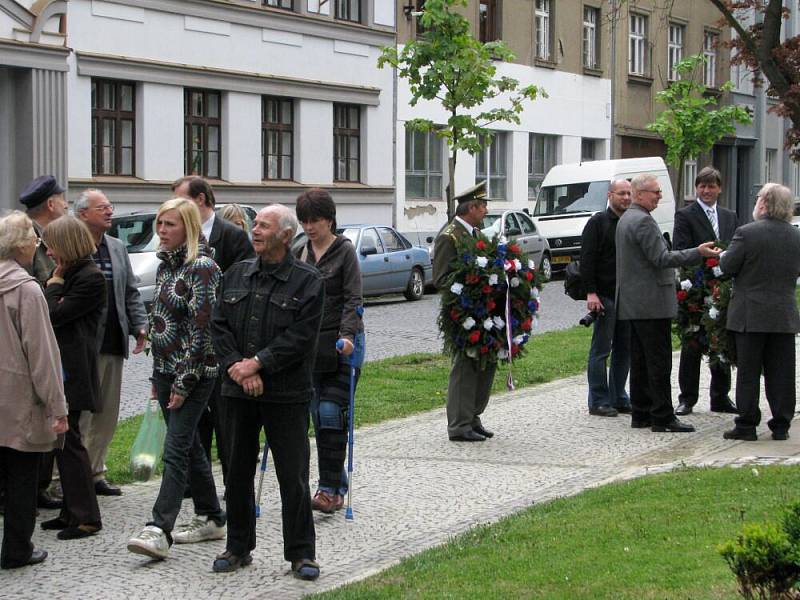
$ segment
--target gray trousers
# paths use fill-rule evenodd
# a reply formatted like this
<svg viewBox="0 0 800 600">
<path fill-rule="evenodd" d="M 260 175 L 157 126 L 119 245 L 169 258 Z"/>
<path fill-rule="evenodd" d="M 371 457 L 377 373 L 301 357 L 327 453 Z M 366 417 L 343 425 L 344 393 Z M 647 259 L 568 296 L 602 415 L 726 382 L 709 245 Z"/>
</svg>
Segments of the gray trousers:
<svg viewBox="0 0 800 600">
<path fill-rule="evenodd" d="M 487 406 L 496 369 L 496 363 L 487 363 L 485 369 L 481 370 L 479 361 L 468 358 L 458 354 L 453 361 L 449 380 L 447 402 L 448 436 L 452 437 L 461 435 L 481 424 L 480 416 Z"/>
<path fill-rule="evenodd" d="M 122 376 L 124 359 L 122 355 L 99 354 L 97 363 L 100 386 L 100 405 L 95 413 L 88 411 L 82 411 L 80 421 L 80 429 L 82 436 L 82 442 L 88 453 L 95 481 L 104 478 L 106 470 L 105 461 L 108 449 L 115 432 L 119 415 Z"/>
</svg>

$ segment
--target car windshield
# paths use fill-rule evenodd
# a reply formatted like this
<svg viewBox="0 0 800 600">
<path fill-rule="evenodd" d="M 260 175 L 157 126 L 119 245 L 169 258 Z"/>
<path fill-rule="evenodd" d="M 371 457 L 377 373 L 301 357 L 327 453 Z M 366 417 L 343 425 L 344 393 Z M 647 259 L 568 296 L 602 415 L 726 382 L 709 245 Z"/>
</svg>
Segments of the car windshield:
<svg viewBox="0 0 800 600">
<path fill-rule="evenodd" d="M 593 182 L 585 182 L 563 185 L 542 187 L 538 196 L 534 216 L 545 216 L 592 212 L 604 210 L 607 204 L 607 196 L 609 181 L 597 181 Z"/>
<path fill-rule="evenodd" d="M 492 237 L 500 234 L 501 226 L 501 222 L 500 220 L 501 214 L 486 214 L 481 224 L 481 231 L 488 237 Z"/>
<path fill-rule="evenodd" d="M 357 228 L 348 228 L 344 229 L 341 228 L 337 229 L 337 233 L 346 237 L 352 242 L 355 247 L 358 240 L 359 232 L 360 230 Z"/>
<path fill-rule="evenodd" d="M 154 214 L 146 215 L 132 215 L 117 217 L 113 219 L 111 228 L 109 230 L 108 234 L 118 239 L 124 243 L 128 252 L 132 253 L 155 252 L 158 248 L 159 242 L 159 238 L 155 235 L 153 223 L 155 218 Z"/>
</svg>

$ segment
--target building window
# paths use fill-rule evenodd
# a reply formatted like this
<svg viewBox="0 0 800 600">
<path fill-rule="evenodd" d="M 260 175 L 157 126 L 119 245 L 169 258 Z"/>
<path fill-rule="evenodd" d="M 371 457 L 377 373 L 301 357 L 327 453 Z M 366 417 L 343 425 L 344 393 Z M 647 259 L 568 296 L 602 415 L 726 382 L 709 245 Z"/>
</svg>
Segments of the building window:
<svg viewBox="0 0 800 600">
<path fill-rule="evenodd" d="M 221 169 L 221 130 L 220 107 L 221 96 L 219 92 L 206 90 L 192 89 L 185 89 L 185 140 L 184 144 L 185 164 L 185 174 L 190 175 L 198 175 L 211 178 L 219 178 Z"/>
<path fill-rule="evenodd" d="M 135 83 L 112 80 L 92 79 L 91 85 L 92 175 L 109 175 L 134 176 L 135 170 Z"/>
<path fill-rule="evenodd" d="M 643 15 L 631 14 L 630 19 L 629 46 L 629 74 L 647 76 L 647 17 Z"/>
<path fill-rule="evenodd" d="M 703 80 L 704 84 L 707 88 L 716 88 L 716 82 L 717 52 L 718 38 L 718 34 L 706 31 L 704 34 L 703 49 L 703 55 L 705 59 Z"/>
<path fill-rule="evenodd" d="M 498 17 L 497 10 L 497 0 L 480 0 L 479 7 L 479 40 L 484 43 L 496 40 L 500 37 L 497 30 Z"/>
<path fill-rule="evenodd" d="M 360 109 L 358 105 L 342 104 L 334 104 L 334 180 L 339 181 L 349 181 L 356 182 L 360 180 Z"/>
<path fill-rule="evenodd" d="M 442 140 L 432 132 L 422 132 L 406 129 L 406 149 L 405 162 L 406 174 L 405 178 L 406 186 L 406 197 L 433 200 L 440 200 L 442 196 L 443 163 L 442 158 Z"/>
<path fill-rule="evenodd" d="M 536 0 L 535 16 L 536 24 L 536 58 L 542 60 L 551 60 L 551 0 Z"/>
<path fill-rule="evenodd" d="M 272 97 L 262 97 L 262 180 L 292 180 L 293 156 L 293 103 L 291 99 L 287 99 Z"/>
<path fill-rule="evenodd" d="M 685 161 L 684 166 L 683 189 L 683 198 L 686 200 L 692 200 L 696 197 L 695 180 L 697 173 L 697 161 L 693 157 Z"/>
<path fill-rule="evenodd" d="M 416 12 L 421 14 L 416 17 L 415 21 L 416 29 L 416 35 L 421 36 L 425 34 L 426 30 L 423 25 L 421 21 L 421 15 L 424 11 L 425 0 L 416 0 Z"/>
<path fill-rule="evenodd" d="M 585 6 L 583 20 L 583 65 L 588 68 L 595 69 L 599 68 L 599 38 L 598 33 L 599 9 L 594 7 Z"/>
<path fill-rule="evenodd" d="M 536 134 L 532 132 L 529 136 L 528 169 L 528 197 L 533 200 L 537 195 L 542 182 L 546 174 L 556 163 L 557 136 Z"/>
<path fill-rule="evenodd" d="M 765 174 L 765 181 L 766 183 L 778 181 L 777 164 L 777 149 L 766 149 Z"/>
<path fill-rule="evenodd" d="M 597 159 L 596 153 L 597 143 L 597 139 L 586 138 L 582 138 L 581 143 L 581 161 L 593 161 Z"/>
<path fill-rule="evenodd" d="M 495 132 L 488 146 L 484 147 L 476 156 L 476 183 L 486 180 L 487 184 L 487 199 L 494 200 L 506 200 L 507 161 L 506 152 L 506 134 L 499 132 Z M 483 137 L 482 144 L 486 141 Z"/>
<path fill-rule="evenodd" d="M 679 79 L 679 75 L 676 69 L 676 64 L 683 59 L 683 45 L 685 26 L 676 24 L 670 24 L 668 35 L 668 72 L 669 80 L 674 81 Z"/>
<path fill-rule="evenodd" d="M 360 0 L 335 0 L 335 10 L 334 15 L 336 19 L 360 23 L 361 21 Z"/>
<path fill-rule="evenodd" d="M 263 0 L 263 5 L 266 6 L 284 9 L 293 10 L 293 0 Z"/>
</svg>

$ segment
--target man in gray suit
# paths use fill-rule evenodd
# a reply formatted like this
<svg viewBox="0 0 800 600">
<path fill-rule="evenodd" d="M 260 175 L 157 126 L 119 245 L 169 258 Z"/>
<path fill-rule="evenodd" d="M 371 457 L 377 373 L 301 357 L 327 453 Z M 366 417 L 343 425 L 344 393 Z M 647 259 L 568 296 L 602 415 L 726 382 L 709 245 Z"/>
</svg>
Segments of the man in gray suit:
<svg viewBox="0 0 800 600">
<path fill-rule="evenodd" d="M 93 413 L 84 410 L 80 425 L 84 444 L 89 454 L 95 481 L 95 490 L 98 495 L 120 496 L 122 491 L 105 480 L 105 458 L 118 422 L 123 362 L 128 356 L 128 335 L 137 339 L 133 353 L 139 353 L 143 348 L 146 334 L 147 318 L 125 246 L 122 242 L 105 234 L 112 225 L 113 206 L 101 190 L 90 189 L 81 193 L 75 205 L 76 215 L 86 224 L 93 236 L 97 247 L 93 259 L 106 278 L 107 290 L 107 306 L 98 330 L 98 364 L 101 404 L 100 411 Z"/>
<path fill-rule="evenodd" d="M 800 331 L 800 317 L 795 296 L 796 283 L 800 273 L 800 231 L 791 225 L 793 199 L 790 189 L 778 184 L 768 183 L 759 192 L 753 214 L 754 221 L 737 229 L 729 247 L 721 256 L 721 267 L 724 273 L 734 276 L 733 293 L 728 307 L 727 328 L 735 333 L 737 360 L 736 404 L 740 415 L 735 418 L 735 428 L 724 433 L 724 439 L 757 440 L 756 428 L 762 419 L 759 407 L 760 378 L 763 370 L 767 398 L 772 415 L 768 423 L 774 440 L 787 440 L 796 402 L 795 355 L 795 334 Z"/>
<path fill-rule="evenodd" d="M 695 428 L 675 418 L 671 395 L 671 381 L 672 355 L 670 334 L 671 320 L 677 316 L 677 305 L 674 267 L 700 263 L 703 257 L 719 256 L 719 250 L 713 247 L 713 242 L 706 242 L 693 249 L 678 251 L 670 251 L 658 225 L 650 213 L 657 207 L 662 193 L 658 179 L 652 174 L 639 174 L 631 181 L 632 205 L 621 217 L 616 230 L 616 263 L 617 277 L 616 302 L 618 319 L 630 322 L 631 342 L 630 396 L 632 405 L 632 428 L 650 427 L 653 432 L 692 432 Z"/>
</svg>

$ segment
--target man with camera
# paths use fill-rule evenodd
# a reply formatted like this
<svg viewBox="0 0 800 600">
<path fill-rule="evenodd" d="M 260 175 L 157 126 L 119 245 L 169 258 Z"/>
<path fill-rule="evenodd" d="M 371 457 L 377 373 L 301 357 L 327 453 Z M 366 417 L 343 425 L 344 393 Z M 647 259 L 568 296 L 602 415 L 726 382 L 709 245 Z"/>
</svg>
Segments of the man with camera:
<svg viewBox="0 0 800 600">
<path fill-rule="evenodd" d="M 616 252 L 615 235 L 619 218 L 631 204 L 631 185 L 626 179 L 613 180 L 609 186 L 607 210 L 595 213 L 589 220 L 582 233 L 580 270 L 587 294 L 587 308 L 589 312 L 580 322 L 584 326 L 594 325 L 587 368 L 589 414 L 604 417 L 615 417 L 620 413 L 631 413 L 631 403 L 625 387 L 630 365 L 630 333 L 628 321 L 617 321 L 614 299 L 616 284 Z"/>
</svg>

